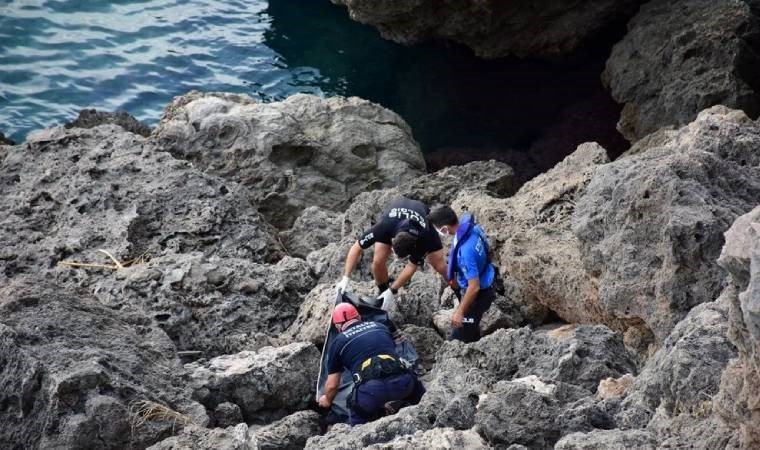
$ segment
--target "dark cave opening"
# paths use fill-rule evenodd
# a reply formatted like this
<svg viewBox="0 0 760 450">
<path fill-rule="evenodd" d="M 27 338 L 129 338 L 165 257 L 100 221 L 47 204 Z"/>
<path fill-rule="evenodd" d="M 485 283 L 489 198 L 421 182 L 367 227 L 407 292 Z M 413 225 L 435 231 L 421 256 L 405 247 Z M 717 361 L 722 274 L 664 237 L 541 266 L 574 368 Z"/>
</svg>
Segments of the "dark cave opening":
<svg viewBox="0 0 760 450">
<path fill-rule="evenodd" d="M 279 54 L 290 68 L 312 68 L 300 82 L 317 87 L 326 95 L 358 96 L 380 104 L 400 114 L 409 124 L 425 155 L 429 171 L 481 159 L 497 159 L 512 165 L 523 180 L 545 171 L 561 160 L 583 142 L 596 141 L 606 148 L 613 159 L 630 146 L 615 128 L 621 108 L 604 89 L 600 77 L 611 48 L 625 34 L 625 20 L 611 25 L 578 51 L 553 60 L 506 58 L 486 60 L 475 57 L 472 51 L 461 46 L 439 42 L 408 47 L 384 40 L 374 28 L 351 21 L 345 9 L 325 2 L 299 2 L 295 0 L 271 1 L 267 11 L 271 19 L 271 27 L 265 37 L 267 45 Z"/>
</svg>

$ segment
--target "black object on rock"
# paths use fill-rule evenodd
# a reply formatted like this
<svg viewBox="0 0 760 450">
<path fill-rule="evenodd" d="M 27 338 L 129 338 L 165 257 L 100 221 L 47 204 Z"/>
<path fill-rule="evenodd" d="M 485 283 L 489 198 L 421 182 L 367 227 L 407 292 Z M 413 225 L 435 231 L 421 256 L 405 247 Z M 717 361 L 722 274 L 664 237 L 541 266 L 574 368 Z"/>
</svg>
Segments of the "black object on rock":
<svg viewBox="0 0 760 450">
<path fill-rule="evenodd" d="M 64 124 L 64 128 L 91 128 L 105 124 L 112 124 L 120 126 L 125 130 L 145 137 L 149 136 L 152 132 L 151 128 L 136 119 L 125 111 L 106 112 L 93 109 L 83 109 L 76 120 Z"/>
</svg>

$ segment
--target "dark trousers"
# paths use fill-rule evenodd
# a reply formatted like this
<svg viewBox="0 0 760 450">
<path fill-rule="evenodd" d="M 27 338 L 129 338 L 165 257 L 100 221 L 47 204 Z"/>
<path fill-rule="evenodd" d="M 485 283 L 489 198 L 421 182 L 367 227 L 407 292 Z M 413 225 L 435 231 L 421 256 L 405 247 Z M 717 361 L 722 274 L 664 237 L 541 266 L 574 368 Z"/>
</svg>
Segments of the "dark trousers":
<svg viewBox="0 0 760 450">
<path fill-rule="evenodd" d="M 453 328 L 449 340 L 459 340 L 468 343 L 478 341 L 481 335 L 480 330 L 480 324 L 482 317 L 490 307 L 496 295 L 494 287 L 492 286 L 488 288 L 479 290 L 477 297 L 468 308 L 464 315 L 464 319 L 472 322 L 464 322 L 460 328 Z M 460 301 L 462 297 L 462 289 L 456 289 L 455 293 Z"/>
<path fill-rule="evenodd" d="M 384 379 L 371 380 L 361 383 L 353 394 L 355 406 L 350 407 L 350 422 L 352 426 L 365 423 L 381 416 L 384 411 L 384 405 L 389 401 L 402 400 L 410 404 L 418 404 L 426 389 L 413 373 L 404 372 Z"/>
</svg>

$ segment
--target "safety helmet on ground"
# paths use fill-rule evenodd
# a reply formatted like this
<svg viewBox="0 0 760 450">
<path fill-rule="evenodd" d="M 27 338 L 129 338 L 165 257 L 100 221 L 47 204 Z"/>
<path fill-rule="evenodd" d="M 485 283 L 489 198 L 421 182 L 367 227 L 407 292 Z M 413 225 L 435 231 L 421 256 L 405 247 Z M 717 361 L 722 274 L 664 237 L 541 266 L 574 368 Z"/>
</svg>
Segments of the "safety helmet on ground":
<svg viewBox="0 0 760 450">
<path fill-rule="evenodd" d="M 360 315 L 357 309 L 352 304 L 348 303 L 339 303 L 334 309 L 332 315 L 332 321 L 334 325 L 339 325 L 351 320 L 357 320 L 361 319 Z"/>
</svg>

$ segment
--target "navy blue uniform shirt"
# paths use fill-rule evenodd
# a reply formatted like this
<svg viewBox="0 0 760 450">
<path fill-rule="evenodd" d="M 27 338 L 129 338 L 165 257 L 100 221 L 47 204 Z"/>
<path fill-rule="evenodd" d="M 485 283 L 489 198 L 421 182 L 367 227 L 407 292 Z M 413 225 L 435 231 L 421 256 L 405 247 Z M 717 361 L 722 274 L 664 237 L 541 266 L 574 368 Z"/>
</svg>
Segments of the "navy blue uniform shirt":
<svg viewBox="0 0 760 450">
<path fill-rule="evenodd" d="M 401 198 L 391 203 L 381 215 L 378 222 L 371 229 L 364 232 L 358 239 L 361 249 L 367 249 L 377 242 L 390 245 L 394 236 L 405 228 L 412 227 L 416 228 L 420 234 L 418 242 L 408 259 L 417 266 L 422 265 L 427 254 L 434 252 L 443 248 L 440 238 L 435 230 L 427 220 L 428 208 L 421 202 L 405 198 Z"/>
<path fill-rule="evenodd" d="M 382 354 L 389 355 L 398 358 L 395 348 L 395 343 L 389 328 L 377 322 L 368 321 L 366 322 L 359 322 L 351 326 L 338 335 L 329 350 L 328 357 L 328 373 L 333 374 L 348 370 L 352 373 L 357 373 L 360 366 L 368 358 Z"/>
</svg>

